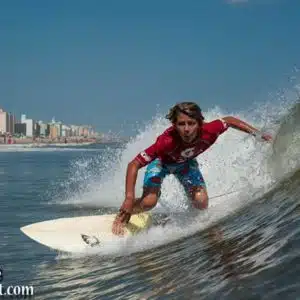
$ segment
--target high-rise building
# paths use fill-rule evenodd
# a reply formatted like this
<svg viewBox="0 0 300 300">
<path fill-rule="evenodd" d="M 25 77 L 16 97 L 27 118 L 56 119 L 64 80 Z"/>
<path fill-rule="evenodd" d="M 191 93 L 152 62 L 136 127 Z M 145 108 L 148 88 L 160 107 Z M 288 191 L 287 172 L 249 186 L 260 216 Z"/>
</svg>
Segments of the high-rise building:
<svg viewBox="0 0 300 300">
<path fill-rule="evenodd" d="M 71 135 L 71 127 L 64 124 L 62 126 L 62 135 L 60 136 L 65 137 L 70 137 Z"/>
<path fill-rule="evenodd" d="M 62 136 L 62 122 L 58 121 L 55 120 L 55 117 L 53 117 L 50 124 L 50 137 L 53 138 L 58 138 Z"/>
<path fill-rule="evenodd" d="M 2 133 L 6 133 L 8 132 L 8 128 L 9 118 L 8 113 L 6 112 L 2 109 L 0 109 L 0 132 Z"/>
<path fill-rule="evenodd" d="M 21 117 L 21 123 L 25 123 L 25 121 L 27 118 L 26 119 L 26 114 L 22 114 Z"/>
<path fill-rule="evenodd" d="M 26 119 L 23 123 L 27 124 L 26 125 L 26 136 L 29 137 L 33 137 L 34 133 L 34 121 L 31 119 Z"/>
<path fill-rule="evenodd" d="M 15 127 L 16 119 L 14 114 L 6 112 L 2 109 L 0 109 L 0 132 L 4 133 L 13 134 L 15 133 Z"/>
<path fill-rule="evenodd" d="M 71 125 L 70 128 L 71 126 L 71 136 L 75 137 L 79 136 L 79 126 L 75 125 Z"/>
<path fill-rule="evenodd" d="M 26 124 L 26 136 L 29 137 L 33 137 L 35 134 L 36 129 L 35 127 L 35 123 L 33 119 L 27 119 L 26 115 L 24 114 L 22 114 L 21 117 L 21 122 L 22 124 Z"/>
<path fill-rule="evenodd" d="M 39 121 L 38 123 L 40 127 L 40 130 L 39 135 L 43 137 L 49 136 L 48 135 L 48 129 L 47 131 L 48 127 L 48 124 L 46 124 L 42 121 Z"/>
<path fill-rule="evenodd" d="M 51 124 L 50 127 L 50 138 L 54 139 L 59 137 L 57 125 L 56 127 L 55 124 Z"/>
<path fill-rule="evenodd" d="M 23 136 L 26 136 L 26 123 L 16 123 L 14 127 L 15 127 L 15 134 Z"/>
<path fill-rule="evenodd" d="M 8 131 L 9 133 L 14 134 L 15 132 L 15 127 L 16 119 L 14 114 L 10 113 L 9 115 L 8 113 Z"/>
</svg>

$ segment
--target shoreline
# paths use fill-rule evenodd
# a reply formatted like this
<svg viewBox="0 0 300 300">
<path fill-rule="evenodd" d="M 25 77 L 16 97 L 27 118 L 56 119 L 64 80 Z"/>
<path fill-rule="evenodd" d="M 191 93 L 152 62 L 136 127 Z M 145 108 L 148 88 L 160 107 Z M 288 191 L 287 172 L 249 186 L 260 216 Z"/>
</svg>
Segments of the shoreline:
<svg viewBox="0 0 300 300">
<path fill-rule="evenodd" d="M 24 145 L 24 146 L 28 145 L 40 147 L 49 146 L 79 146 L 95 144 L 115 143 L 119 143 L 123 141 L 120 141 L 110 140 L 91 138 L 72 137 L 72 138 L 55 139 L 43 138 L 18 138 L 6 139 L 6 142 L 4 139 L 0 140 L 0 147 L 3 146 L 15 146 L 19 145 L 20 146 Z"/>
<path fill-rule="evenodd" d="M 44 145 L 53 144 L 66 144 L 70 143 L 74 144 L 74 143 L 78 144 L 87 143 L 95 143 L 97 139 L 93 138 L 84 138 L 78 137 L 56 139 L 46 138 L 18 138 L 15 137 L 11 138 L 2 138 L 2 140 L 0 140 L 0 145 L 6 145 L 27 144 L 46 144 Z"/>
</svg>

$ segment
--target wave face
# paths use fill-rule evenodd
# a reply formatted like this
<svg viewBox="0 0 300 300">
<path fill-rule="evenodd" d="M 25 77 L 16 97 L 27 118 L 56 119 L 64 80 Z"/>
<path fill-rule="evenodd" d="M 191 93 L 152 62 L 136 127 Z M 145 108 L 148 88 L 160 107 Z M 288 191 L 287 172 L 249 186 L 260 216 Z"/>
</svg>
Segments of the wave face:
<svg viewBox="0 0 300 300">
<path fill-rule="evenodd" d="M 28 255 L 26 263 L 35 266 L 30 282 L 37 287 L 41 299 L 54 299 L 63 298 L 82 299 L 83 295 L 89 299 L 276 299 L 295 299 L 300 292 L 299 275 L 300 223 L 299 219 L 300 203 L 300 104 L 296 101 L 281 100 L 258 106 L 248 111 L 232 114 L 274 135 L 274 144 L 266 143 L 231 128 L 218 139 L 217 143 L 202 155 L 197 158 L 207 184 L 210 197 L 209 210 L 199 213 L 192 209 L 181 188 L 171 175 L 164 181 L 160 202 L 153 211 L 154 217 L 161 212 L 169 214 L 173 220 L 164 227 L 156 226 L 136 237 L 125 240 L 117 240 L 101 248 L 82 255 L 55 254 L 55 262 L 47 250 L 38 255 L 43 248 L 24 238 L 20 250 Z M 27 172 L 23 179 L 22 214 L 29 221 L 67 216 L 116 212 L 123 200 L 125 171 L 128 163 L 136 154 L 151 144 L 169 124 L 159 113 L 152 121 L 141 129 L 138 135 L 124 145 L 100 145 L 89 151 L 57 150 L 48 152 L 42 149 L 40 153 L 29 151 L 24 154 L 24 163 L 18 161 L 18 168 Z M 34 199 L 35 192 L 45 190 L 42 179 L 30 183 L 30 176 L 37 176 L 39 171 L 53 180 L 52 189 L 43 195 L 47 203 Z M 204 113 L 207 121 L 226 115 L 224 111 L 217 107 Z M 137 180 L 137 195 L 141 195 L 143 168 Z M 33 157 L 37 162 L 35 171 L 31 173 L 25 168 L 33 168 L 27 164 Z M 6 262 L 15 253 L 4 245 Z M 4 228 L 17 219 L 12 218 L 3 223 Z M 5 205 L 17 205 L 18 197 Z M 21 190 L 17 187 L 9 191 L 13 193 Z M 25 199 L 30 190 L 32 196 Z M 13 160 L 9 169 L 13 171 Z M 60 166 L 61 174 L 57 171 Z"/>
</svg>

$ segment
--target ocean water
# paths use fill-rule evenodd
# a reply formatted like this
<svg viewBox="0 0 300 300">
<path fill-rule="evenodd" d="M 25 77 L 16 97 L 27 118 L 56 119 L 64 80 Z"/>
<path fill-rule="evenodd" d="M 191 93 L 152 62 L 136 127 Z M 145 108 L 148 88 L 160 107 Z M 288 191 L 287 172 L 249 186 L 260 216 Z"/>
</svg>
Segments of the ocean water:
<svg viewBox="0 0 300 300">
<path fill-rule="evenodd" d="M 20 231 L 20 227 L 31 223 L 55 218 L 116 212 L 123 200 L 125 170 L 130 159 L 147 146 L 169 125 L 159 114 L 146 126 L 140 128 L 140 133 L 126 144 L 106 144 L 81 147 L 24 148 L 0 146 L 0 267 L 3 273 L 2 286 L 33 285 L 35 299 L 281 299 L 298 299 L 300 292 L 300 178 L 300 105 L 292 99 L 280 100 L 255 107 L 248 111 L 233 114 L 273 134 L 276 138 L 273 144 L 265 143 L 232 129 L 221 136 L 215 145 L 197 158 L 207 184 L 210 197 L 209 209 L 203 213 L 193 210 L 175 179 L 170 176 L 164 182 L 160 202 L 153 212 L 154 216 L 163 211 L 174 220 L 164 227 L 158 226 L 126 242 L 113 243 L 96 251 L 79 254 L 58 253 L 31 240 Z M 215 108 L 205 113 L 206 119 L 211 120 L 224 114 L 223 109 Z M 143 174 L 141 169 L 137 182 L 137 196 L 141 193 Z"/>
</svg>

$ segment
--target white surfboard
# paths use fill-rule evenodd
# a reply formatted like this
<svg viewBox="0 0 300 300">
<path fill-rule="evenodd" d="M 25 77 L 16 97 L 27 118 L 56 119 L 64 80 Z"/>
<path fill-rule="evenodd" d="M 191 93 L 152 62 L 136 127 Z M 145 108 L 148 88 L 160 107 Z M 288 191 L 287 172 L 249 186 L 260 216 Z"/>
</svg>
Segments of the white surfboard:
<svg viewBox="0 0 300 300">
<path fill-rule="evenodd" d="M 112 233 L 112 225 L 116 216 L 115 214 L 108 215 L 82 216 L 79 217 L 63 218 L 35 223 L 19 228 L 26 235 L 37 242 L 55 250 L 66 252 L 83 252 L 90 248 L 99 247 L 109 241 L 118 237 Z M 132 215 L 128 224 L 126 225 L 124 237 L 135 235 L 151 226 L 152 222 L 151 214 L 145 213 L 134 215 Z"/>
</svg>

